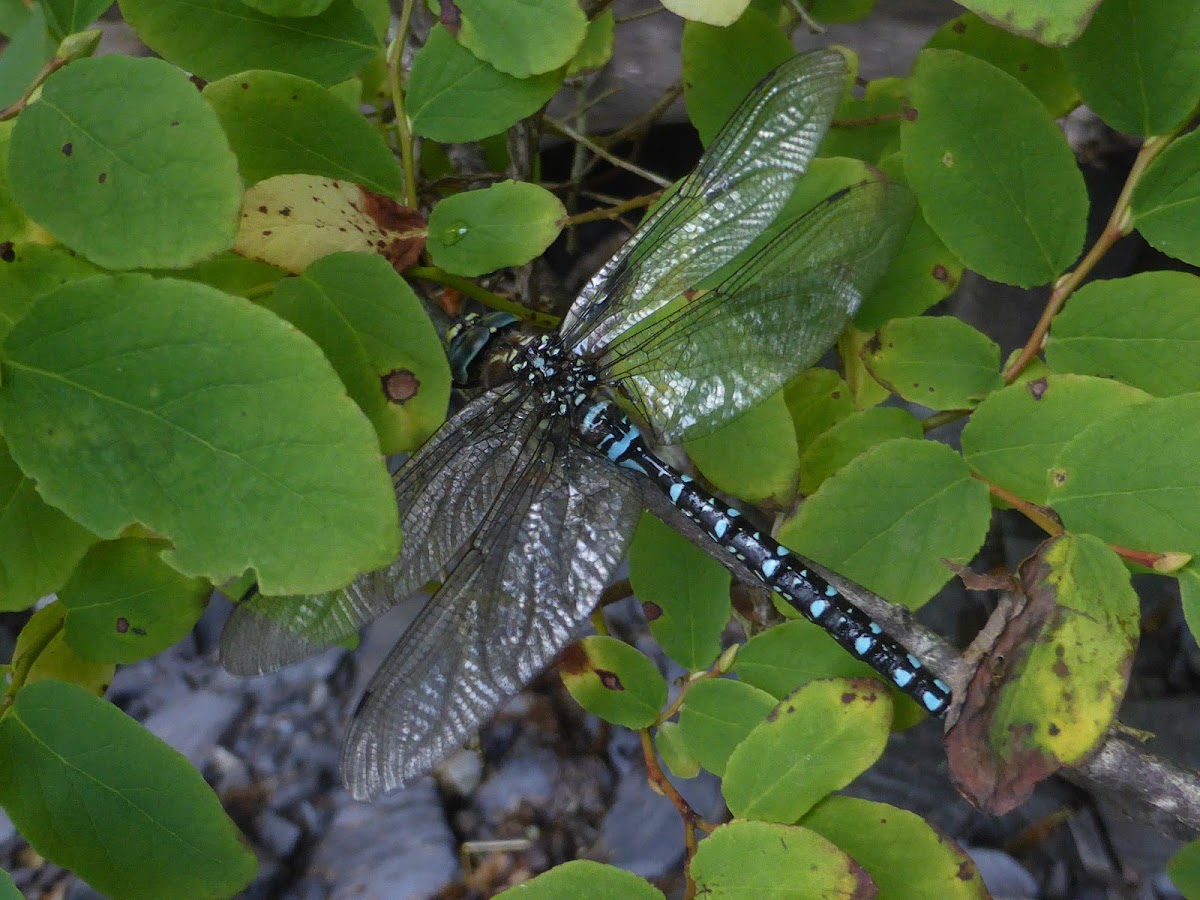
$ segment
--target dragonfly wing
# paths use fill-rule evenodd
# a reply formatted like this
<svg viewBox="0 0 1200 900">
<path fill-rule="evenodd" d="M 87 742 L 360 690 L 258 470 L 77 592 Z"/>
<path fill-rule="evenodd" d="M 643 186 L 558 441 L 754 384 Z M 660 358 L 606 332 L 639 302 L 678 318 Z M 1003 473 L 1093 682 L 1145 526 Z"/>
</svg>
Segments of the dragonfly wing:
<svg viewBox="0 0 1200 900">
<path fill-rule="evenodd" d="M 220 653 L 223 665 L 234 674 L 259 674 L 301 660 L 355 634 L 362 625 L 397 605 L 429 581 L 455 556 L 474 532 L 518 461 L 535 424 L 526 392 L 501 389 L 474 400 L 441 428 L 396 474 L 395 487 L 405 544 L 393 564 L 362 576 L 345 589 L 318 595 L 279 597 L 255 596 L 237 606 L 222 635 Z"/>
<path fill-rule="evenodd" d="M 576 446 L 563 434 L 544 441 L 536 458 L 524 471 L 514 473 L 447 580 L 387 657 L 364 696 L 349 731 L 342 762 L 343 775 L 354 797 L 362 800 L 405 785 L 427 773 L 551 661 L 574 636 L 622 559 L 641 507 L 640 492 L 627 476 Z"/>
<path fill-rule="evenodd" d="M 662 442 L 669 443 L 705 434 L 781 388 L 793 376 L 814 363 L 834 342 L 867 293 L 877 284 L 909 229 L 915 203 L 910 192 L 897 182 L 865 181 L 832 195 L 793 223 L 714 289 L 691 298 L 680 297 L 653 320 L 616 340 L 600 362 L 610 379 L 617 381 Z"/>
<path fill-rule="evenodd" d="M 635 235 L 587 284 L 565 318 L 562 331 L 567 344 L 583 355 L 597 354 L 607 343 L 733 259 L 780 213 L 822 140 L 846 86 L 847 70 L 844 58 L 835 50 L 817 50 L 794 57 L 774 70 L 748 96 L 706 150 L 693 172 L 683 179 Z"/>
</svg>

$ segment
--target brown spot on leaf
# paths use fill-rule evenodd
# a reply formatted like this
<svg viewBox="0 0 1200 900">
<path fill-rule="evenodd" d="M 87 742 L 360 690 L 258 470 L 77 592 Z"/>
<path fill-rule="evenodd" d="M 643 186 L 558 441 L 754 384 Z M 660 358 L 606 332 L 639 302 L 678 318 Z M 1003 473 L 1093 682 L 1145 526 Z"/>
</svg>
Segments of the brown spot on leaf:
<svg viewBox="0 0 1200 900">
<path fill-rule="evenodd" d="M 389 372 L 381 378 L 383 392 L 390 402 L 397 404 L 403 403 L 417 395 L 420 388 L 420 381 L 410 369 L 397 369 Z"/>
<path fill-rule="evenodd" d="M 649 601 L 644 601 L 642 605 L 643 614 L 648 622 L 653 622 L 659 619 L 663 614 L 663 609 L 656 603 Z"/>
<path fill-rule="evenodd" d="M 596 672 L 602 686 L 608 690 L 619 691 L 625 690 L 618 675 L 610 670 L 597 669 Z"/>
<path fill-rule="evenodd" d="M 290 216 L 292 211 L 290 207 L 282 207 L 278 212 L 279 216 L 286 217 Z"/>
<path fill-rule="evenodd" d="M 273 233 L 272 230 L 267 229 L 269 230 L 264 230 L 261 232 L 262 236 L 269 236 Z"/>
<path fill-rule="evenodd" d="M 258 208 L 258 212 L 262 214 L 268 214 L 268 207 L 265 205 L 260 205 Z"/>
<path fill-rule="evenodd" d="M 1061 658 L 1054 663 L 1052 670 L 1056 677 L 1064 679 L 1068 679 L 1071 673 L 1069 667 Z"/>
<path fill-rule="evenodd" d="M 98 177 L 98 183 L 102 184 L 106 183 L 108 176 L 106 172 L 101 172 Z"/>
<path fill-rule="evenodd" d="M 440 5 L 440 10 L 439 21 L 452 35 L 457 36 L 461 27 L 461 13 L 456 3 L 451 0 L 445 0 Z"/>
<path fill-rule="evenodd" d="M 119 617 L 116 621 L 116 632 L 119 634 L 124 634 L 128 632 L 129 628 L 129 621 L 123 617 Z"/>
<path fill-rule="evenodd" d="M 61 151 L 64 156 L 70 157 L 73 152 L 73 144 L 70 142 L 66 142 L 61 146 Z"/>
<path fill-rule="evenodd" d="M 954 23 L 952 29 L 955 33 L 960 35 L 966 32 L 966 22 L 959 21 Z"/>
<path fill-rule="evenodd" d="M 145 629 L 137 627 L 133 627 L 132 630 L 133 633 L 138 636 L 145 636 L 146 634 Z"/>
<path fill-rule="evenodd" d="M 940 282 L 946 282 L 949 278 L 949 271 L 945 266 L 939 263 L 940 264 L 935 264 L 931 272 L 933 278 Z"/>
<path fill-rule="evenodd" d="M 1047 379 L 1043 377 L 1030 381 L 1027 386 L 1030 394 L 1035 401 L 1040 401 L 1046 394 L 1048 387 Z"/>
<path fill-rule="evenodd" d="M 250 86 L 248 82 L 242 82 L 240 86 L 244 90 L 248 90 Z"/>
<path fill-rule="evenodd" d="M 963 881 L 972 881 L 975 877 L 976 869 L 973 863 L 970 859 L 964 859 L 959 864 L 956 874 L 956 878 Z"/>
<path fill-rule="evenodd" d="M 0 244 L 0 260 L 9 263 L 14 262 L 16 258 L 13 241 L 5 241 Z"/>
<path fill-rule="evenodd" d="M 1019 71 L 1024 72 L 1028 72 L 1030 69 L 1030 64 L 1027 62 L 1021 62 L 1018 67 Z"/>
<path fill-rule="evenodd" d="M 842 694 L 841 701 L 844 705 L 850 705 L 859 697 L 856 693 L 847 691 Z"/>
<path fill-rule="evenodd" d="M 558 657 L 557 665 L 561 673 L 565 675 L 580 675 L 588 670 L 588 658 L 581 645 L 577 642 L 567 647 Z"/>
<path fill-rule="evenodd" d="M 1053 737 L 1058 736 L 1061 732 L 1060 726 L 1052 722 L 1048 724 L 1047 730 L 1049 735 Z"/>
<path fill-rule="evenodd" d="M 181 124 L 178 120 L 174 120 L 169 123 L 169 127 L 177 127 Z"/>
<path fill-rule="evenodd" d="M 1052 481 L 1055 485 L 1060 487 L 1066 483 L 1067 479 L 1067 474 L 1064 470 L 1056 469 L 1051 472 Z"/>
</svg>

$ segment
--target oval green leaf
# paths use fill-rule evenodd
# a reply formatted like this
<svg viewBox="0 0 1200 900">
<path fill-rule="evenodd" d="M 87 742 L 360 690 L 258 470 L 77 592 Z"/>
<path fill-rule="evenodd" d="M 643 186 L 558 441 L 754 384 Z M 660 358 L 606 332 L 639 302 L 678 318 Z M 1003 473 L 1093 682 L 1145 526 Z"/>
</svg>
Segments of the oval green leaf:
<svg viewBox="0 0 1200 900">
<path fill-rule="evenodd" d="M 72 282 L 43 297 L 7 337 L 0 419 L 14 459 L 38 484 L 43 497 L 101 536 L 112 538 L 138 522 L 175 544 L 163 557 L 182 572 L 220 582 L 254 567 L 264 593 L 304 593 L 340 588 L 357 573 L 386 565 L 396 556 L 399 540 L 394 494 L 372 430 L 315 344 L 271 313 L 202 285 L 135 274 Z"/>
<path fill-rule="evenodd" d="M 524 79 L 517 78 L 499 71 L 476 56 L 456 41 L 443 26 L 437 25 L 431 32 L 428 40 L 415 56 L 408 82 L 408 110 L 415 133 L 432 140 L 449 143 L 479 140 L 501 132 L 540 109 L 557 91 L 562 81 L 562 72 L 554 71 Z"/>
<path fill-rule="evenodd" d="M 55 56 L 56 43 L 49 33 L 44 12 L 40 3 L 27 8 L 17 4 L 7 4 L 7 13 L 13 20 L 6 33 L 8 40 L 0 57 L 0 104 L 6 107 L 18 101 L 33 82 L 45 64 Z"/>
<path fill-rule="evenodd" d="M 798 456 L 802 456 L 817 437 L 836 423 L 851 415 L 854 411 L 854 399 L 848 386 L 836 372 L 822 368 L 813 368 L 796 376 L 784 389 L 783 394 L 794 428 Z"/>
<path fill-rule="evenodd" d="M 13 325 L 24 316 L 38 297 L 70 281 L 89 277 L 101 271 L 61 246 L 46 246 L 36 243 L 13 245 L 12 259 L 0 265 L 0 340 L 6 338 Z"/>
<path fill-rule="evenodd" d="M 962 4 L 982 17 L 1018 34 L 1023 35 L 1047 46 L 1061 46 L 1069 43 L 1079 36 L 1100 0 L 1057 0 L 1052 4 L 1031 5 L 1022 0 L 970 0 Z"/>
<path fill-rule="evenodd" d="M 672 774 L 680 778 L 688 779 L 696 777 L 699 773 L 701 765 L 690 753 L 683 739 L 679 724 L 675 722 L 665 722 L 656 729 L 654 740 L 656 750 Z"/>
<path fill-rule="evenodd" d="M 264 305 L 299 328 L 318 344 L 359 406 L 375 428 L 384 454 L 409 452 L 423 444 L 444 421 L 450 397 L 450 371 L 440 340 L 414 291 L 381 256 L 356 253 L 336 253 L 317 260 L 300 277 L 284 280 Z"/>
<path fill-rule="evenodd" d="M 459 193 L 442 200 L 433 209 L 429 218 L 427 248 L 435 264 L 452 273 L 472 277 L 510 266 L 522 265 L 542 254 L 559 234 L 566 211 L 557 197 L 539 186 L 526 182 L 504 181 L 484 189 Z"/>
<path fill-rule="evenodd" d="M 1101 4 L 1082 35 L 1063 51 L 1067 66 L 1086 104 L 1115 130 L 1146 136 L 1166 133 L 1191 115 L 1200 92 L 1200 56 L 1193 51 L 1200 43 L 1200 6 L 1189 0 L 1107 0 Z"/>
<path fill-rule="evenodd" d="M 98 697 L 103 697 L 110 685 L 115 671 L 115 665 L 109 662 L 98 662 L 82 657 L 66 639 L 64 628 L 66 608 L 61 602 L 54 602 L 39 610 L 30 618 L 18 635 L 12 657 L 12 684 L 21 686 L 43 681 L 69 682 Z"/>
<path fill-rule="evenodd" d="M 734 816 L 784 823 L 795 822 L 825 795 L 845 787 L 879 758 L 890 734 L 892 706 L 887 688 L 876 679 L 828 679 L 808 683 L 780 702 L 776 709 L 733 750 L 727 762 L 721 790 Z"/>
<path fill-rule="evenodd" d="M 1167 872 L 1173 884 L 1185 897 L 1192 896 L 1200 896 L 1200 840 L 1195 840 L 1183 846 L 1172 856 L 1167 865 Z"/>
<path fill-rule="evenodd" d="M 868 342 L 863 359 L 873 376 L 892 391 L 908 401 L 936 410 L 964 409 L 975 406 L 988 394 L 1005 386 L 1000 373 L 1000 347 L 989 338 L 959 319 L 948 317 L 919 317 L 893 320 L 880 329 L 874 341 Z"/>
<path fill-rule="evenodd" d="M 462 19 L 457 39 L 476 56 L 501 72 L 520 78 L 549 72 L 565 65 L 578 51 L 584 39 L 587 20 L 577 0 L 524 0 L 520 4 L 507 0 L 455 0 Z"/>
<path fill-rule="evenodd" d="M 919 198 L 925 218 L 943 243 L 970 268 L 992 279 L 1025 287 L 1049 282 L 1074 262 L 1084 242 L 1088 197 L 1073 155 L 1053 119 L 1037 98 L 1011 76 L 981 60 L 953 50 L 924 50 L 919 54 L 909 86 L 916 117 L 900 123 L 905 171 Z"/>
<path fill-rule="evenodd" d="M 1139 604 L 1124 564 L 1112 550 L 1094 536 L 1066 533 L 1048 541 L 1020 567 L 1021 586 L 1029 601 L 992 642 L 964 695 L 960 716 L 947 734 L 948 759 L 958 788 L 980 808 L 1000 816 L 1029 798 L 1036 783 L 1065 766 L 1075 765 L 1088 756 L 1112 725 L 1125 690 L 1139 634 Z"/>
<path fill-rule="evenodd" d="M 638 650 L 614 638 L 596 635 L 579 641 L 561 654 L 558 661 L 558 670 L 569 692 L 582 707 L 611 723 L 634 729 L 647 728 L 655 722 L 667 700 L 668 685 L 652 661 Z"/>
<path fill-rule="evenodd" d="M 374 26 L 352 0 L 334 0 L 323 13 L 301 19 L 275 18 L 250 8 L 240 0 L 205 0 L 200 4 L 189 0 L 120 0 L 121 13 L 140 38 L 164 59 L 203 78 L 213 80 L 251 69 L 277 70 L 310 79 L 326 86 L 343 81 L 371 60 L 380 48 Z"/>
<path fill-rule="evenodd" d="M 921 424 L 912 414 L 902 409 L 891 407 L 874 407 L 852 415 L 823 432 L 813 440 L 800 461 L 800 494 L 807 495 L 814 493 L 826 479 L 841 469 L 863 452 L 886 441 L 897 438 L 920 439 L 923 435 Z"/>
<path fill-rule="evenodd" d="M 36 852 L 71 870 L 104 894 L 137 900 L 157 900 L 169 896 L 212 898 L 229 897 L 248 885 L 256 874 L 257 860 L 205 781 L 184 757 L 114 707 L 74 685 L 47 680 L 21 688 L 0 726 L 0 803 Z"/>
<path fill-rule="evenodd" d="M 112 4 L 107 0 L 42 0 L 41 6 L 44 10 L 48 27 L 53 35 L 60 40 L 68 36 L 82 31 L 99 18 Z"/>
<path fill-rule="evenodd" d="M 285 17 L 305 17 L 318 15 L 329 7 L 333 0 L 242 0 L 245 4 L 270 16 Z"/>
<path fill-rule="evenodd" d="M 737 745 L 756 727 L 766 719 L 778 702 L 774 696 L 749 684 L 727 678 L 705 679 L 692 686 L 688 692 L 679 717 L 680 736 L 690 755 L 707 770 L 719 776 L 724 774 L 729 756 Z"/>
<path fill-rule="evenodd" d="M 58 596 L 66 610 L 65 639 L 82 657 L 103 662 L 130 663 L 159 653 L 188 634 L 202 614 L 213 587 L 206 579 L 185 577 L 161 561 L 163 542 L 128 538 L 93 546 Z"/>
<path fill-rule="evenodd" d="M 733 24 L 746 10 L 751 0 L 663 0 L 663 6 L 681 18 L 718 27 L 724 27 Z"/>
<path fill-rule="evenodd" d="M 643 513 L 629 549 L 630 582 L 642 606 L 655 638 L 669 656 L 687 670 L 703 669 L 712 663 L 721 651 L 721 635 L 730 617 L 730 573 L 701 549 L 649 513 Z"/>
<path fill-rule="evenodd" d="M 682 69 L 685 100 L 689 117 L 699 133 L 702 143 L 707 145 L 746 96 L 767 73 L 796 53 L 791 43 L 771 17 L 755 8 L 748 8 L 735 23 L 725 28 L 690 21 L 685 24 L 682 43 Z"/>
<path fill-rule="evenodd" d="M 1153 161 L 1135 187 L 1131 205 L 1132 224 L 1151 245 L 1169 255 L 1194 265 L 1200 264 L 1200 131 L 1194 131 L 1174 141 Z"/>
<path fill-rule="evenodd" d="M 926 48 L 957 50 L 987 61 L 1017 79 L 1041 101 L 1051 116 L 1060 117 L 1071 111 L 1079 102 L 1079 94 L 1068 73 L 1060 50 L 984 20 L 974 13 L 965 13 L 944 24 L 927 42 Z"/>
<path fill-rule="evenodd" d="M 203 95 L 214 109 L 238 159 L 243 178 L 250 184 L 281 174 L 304 173 L 348 180 L 385 195 L 397 195 L 403 187 L 398 163 L 375 126 L 324 87 L 308 79 L 284 73 L 259 70 L 240 73 L 208 84 Z"/>
<path fill-rule="evenodd" d="M 664 900 L 665 895 L 647 881 L 628 871 L 588 860 L 573 860 L 496 895 L 497 900 L 593 900 L 598 897 L 609 897 L 633 900 Z"/>
<path fill-rule="evenodd" d="M 688 871 L 701 896 L 708 900 L 745 900 L 751 896 L 776 900 L 811 900 L 818 897 L 830 900 L 853 900 L 874 895 L 874 886 L 865 871 L 825 838 L 805 828 L 752 821 L 736 821 L 717 828 L 697 849 Z"/>
<path fill-rule="evenodd" d="M 819 149 L 820 156 L 835 156 L 852 157 L 874 164 L 899 147 L 899 123 L 904 104 L 906 81 L 901 78 L 890 77 L 869 81 L 862 89 L 861 99 L 850 92 L 844 96 L 828 132 Z M 857 76 L 857 56 L 851 54 L 852 69 Z"/>
<path fill-rule="evenodd" d="M 783 391 L 777 392 L 733 420 L 720 426 L 715 431 L 684 443 L 686 450 L 702 474 L 716 487 L 751 504 L 770 502 L 778 506 L 785 506 L 794 494 L 798 478 L 799 461 L 795 430 Z"/>
<path fill-rule="evenodd" d="M 775 534 L 782 543 L 890 600 L 915 609 L 932 597 L 952 575 L 941 560 L 948 559 L 965 565 L 981 547 L 992 516 L 986 486 L 972 477 L 962 458 L 946 446 L 926 441 L 896 438 L 867 451 L 826 481 Z"/>
<path fill-rule="evenodd" d="M 961 436 L 963 457 L 973 470 L 988 481 L 1034 503 L 1045 504 L 1050 487 L 1050 471 L 1062 448 L 1088 426 L 1128 407 L 1151 399 L 1139 390 L 1105 379 L 1068 375 L 1052 375 L 1012 385 L 991 395 L 976 409 Z"/>
<path fill-rule="evenodd" d="M 1046 361 L 1052 370 L 1111 378 L 1161 397 L 1200 390 L 1200 277 L 1186 272 L 1160 271 L 1148 272 L 1121 279 L 1091 282 L 1081 288 L 1055 320 L 1046 347 Z"/>
<path fill-rule="evenodd" d="M 833 795 L 820 802 L 803 820 L 803 826 L 822 835 L 845 852 L 865 869 L 884 896 L 901 900 L 922 900 L 933 897 L 943 900 L 987 900 L 990 896 L 971 857 L 952 841 L 940 834 L 915 813 L 886 804 L 843 795 Z"/>
<path fill-rule="evenodd" d="M 595 70 L 604 66 L 612 57 L 615 33 L 615 19 L 611 9 L 606 9 L 598 16 L 589 21 L 583 42 L 567 67 L 566 77 L 570 78 L 581 73 Z"/>
<path fill-rule="evenodd" d="M 47 504 L 36 491 L 32 480 L 21 471 L 9 453 L 6 443 L 0 438 L 0 611 L 14 611 L 26 608 L 43 596 L 61 587 L 96 537 L 56 508 Z"/>
<path fill-rule="evenodd" d="M 1191 477 L 1200 447 L 1200 394 L 1191 394 L 1155 400 L 1125 408 L 1081 432 L 1063 448 L 1055 464 L 1048 500 L 1069 530 L 1093 534 L 1114 545 L 1149 550 L 1200 553 L 1200 483 Z"/>
<path fill-rule="evenodd" d="M 47 80 L 39 100 L 22 113 L 12 137 L 9 165 L 14 196 L 26 212 L 68 246 L 105 268 L 183 267 L 231 246 L 242 192 L 236 161 L 213 113 L 183 73 L 158 59 L 111 56 L 77 61 Z"/>
</svg>

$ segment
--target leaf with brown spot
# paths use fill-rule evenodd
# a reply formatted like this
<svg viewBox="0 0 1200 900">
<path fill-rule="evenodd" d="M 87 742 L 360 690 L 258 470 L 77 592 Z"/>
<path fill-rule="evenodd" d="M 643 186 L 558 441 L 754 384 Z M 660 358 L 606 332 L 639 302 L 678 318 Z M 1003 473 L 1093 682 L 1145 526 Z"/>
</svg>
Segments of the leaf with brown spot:
<svg viewBox="0 0 1200 900">
<path fill-rule="evenodd" d="M 1086 758 L 1112 724 L 1125 689 L 1138 635 L 1138 601 L 1129 583 L 1129 573 L 1115 553 L 1093 536 L 1067 533 L 1044 543 L 1018 570 L 1028 602 L 999 629 L 962 696 L 959 717 L 947 732 L 947 754 L 958 789 L 980 808 L 992 814 L 1003 814 L 1026 800 L 1039 780 Z"/>
<path fill-rule="evenodd" d="M 580 705 L 611 723 L 637 729 L 648 727 L 656 722 L 667 699 L 667 684 L 652 662 L 637 650 L 625 643 L 607 636 L 593 636 L 584 639 L 560 655 L 558 667 L 565 686 Z"/>
</svg>

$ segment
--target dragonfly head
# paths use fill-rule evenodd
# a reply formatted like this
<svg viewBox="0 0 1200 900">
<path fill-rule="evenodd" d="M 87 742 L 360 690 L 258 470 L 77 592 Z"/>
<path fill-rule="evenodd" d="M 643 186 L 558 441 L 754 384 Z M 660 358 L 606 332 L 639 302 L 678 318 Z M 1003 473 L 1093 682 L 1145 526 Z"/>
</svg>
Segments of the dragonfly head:
<svg viewBox="0 0 1200 900">
<path fill-rule="evenodd" d="M 489 386 L 488 370 L 491 362 L 499 356 L 505 355 L 502 347 L 509 343 L 505 338 L 517 331 L 521 321 L 511 313 L 493 311 L 482 314 L 470 313 L 457 320 L 446 333 L 448 359 L 454 384 L 459 387 Z"/>
</svg>

